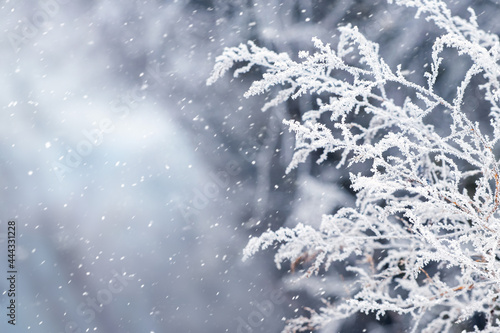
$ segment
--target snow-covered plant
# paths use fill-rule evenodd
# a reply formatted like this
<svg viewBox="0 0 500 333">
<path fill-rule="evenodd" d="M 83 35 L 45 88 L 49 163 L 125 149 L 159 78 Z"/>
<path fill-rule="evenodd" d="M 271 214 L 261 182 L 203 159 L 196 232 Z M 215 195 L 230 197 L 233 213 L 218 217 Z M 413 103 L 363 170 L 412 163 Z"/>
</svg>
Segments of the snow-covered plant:
<svg viewBox="0 0 500 333">
<path fill-rule="evenodd" d="M 283 87 L 273 99 L 264 105 L 264 110 L 290 99 L 305 95 L 316 96 L 318 107 L 303 114 L 301 121 L 284 120 L 296 137 L 295 153 L 287 172 L 306 160 L 312 152 L 320 151 L 319 164 L 335 153 L 340 155 L 339 168 L 352 168 L 357 162 L 368 166 L 365 172 L 350 173 L 352 188 L 357 192 L 356 207 L 343 207 L 332 215 L 324 215 L 319 230 L 304 222 L 293 227 L 266 232 L 257 238 L 252 238 L 244 250 L 244 259 L 269 246 L 277 247 L 275 259 L 277 265 L 307 258 L 310 266 L 304 274 L 305 278 L 327 271 L 333 262 L 345 262 L 355 278 L 348 287 L 349 295 L 333 304 L 327 302 L 318 312 L 311 310 L 310 316 L 293 319 L 287 325 L 285 332 L 308 331 L 325 327 L 329 322 L 348 317 L 358 312 L 373 313 L 378 317 L 390 311 L 413 318 L 413 332 L 448 332 L 456 329 L 458 323 L 481 312 L 485 319 L 484 332 L 498 332 L 500 328 L 500 217 L 497 211 L 500 204 L 500 178 L 498 156 L 498 142 L 500 138 L 500 46 L 498 37 L 479 28 L 472 8 L 468 19 L 453 16 L 444 2 L 439 0 L 395 0 L 396 4 L 417 8 L 417 15 L 433 23 L 444 33 L 435 40 L 432 49 L 432 60 L 422 85 L 410 81 L 399 65 L 394 71 L 379 55 L 379 46 L 367 40 L 356 28 L 349 25 L 341 27 L 336 49 L 313 38 L 316 50 L 313 54 L 303 51 L 298 54 L 301 61 L 294 61 L 285 53 L 278 54 L 251 43 L 227 49 L 217 58 L 213 72 L 207 83 L 211 84 L 240 61 L 245 65 L 233 71 L 235 78 L 259 65 L 265 72 L 261 80 L 253 82 L 245 97 L 270 92 L 275 86 Z M 470 63 L 452 98 L 441 97 L 434 87 L 439 77 L 444 49 L 454 49 Z M 464 98 L 474 76 L 489 108 L 490 126 L 482 126 L 468 119 L 473 111 L 464 107 Z M 441 124 L 450 124 L 444 131 Z"/>
</svg>

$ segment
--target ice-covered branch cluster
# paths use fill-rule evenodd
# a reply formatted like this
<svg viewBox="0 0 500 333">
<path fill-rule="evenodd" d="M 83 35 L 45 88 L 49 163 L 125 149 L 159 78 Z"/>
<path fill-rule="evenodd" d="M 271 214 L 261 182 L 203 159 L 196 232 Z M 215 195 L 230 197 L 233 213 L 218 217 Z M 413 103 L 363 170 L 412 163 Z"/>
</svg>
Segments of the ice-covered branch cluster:
<svg viewBox="0 0 500 333">
<path fill-rule="evenodd" d="M 435 40 L 432 50 L 432 62 L 424 75 L 427 84 L 419 85 L 407 79 L 400 66 L 394 71 L 379 55 L 379 45 L 369 41 L 354 27 L 348 25 L 341 28 L 336 49 L 314 38 L 315 53 L 299 52 L 300 62 L 293 61 L 287 54 L 277 54 L 250 42 L 224 51 L 217 59 L 213 73 L 207 83 L 213 83 L 237 63 L 245 63 L 233 73 L 236 77 L 258 66 L 265 70 L 262 79 L 253 83 L 245 96 L 267 93 L 277 86 L 282 89 L 263 109 L 303 95 L 316 96 L 318 107 L 303 114 L 301 122 L 284 120 L 296 135 L 295 153 L 288 171 L 305 161 L 312 152 L 321 151 L 320 163 L 336 152 L 341 155 L 338 167 L 350 168 L 357 162 L 368 166 L 366 171 L 350 175 L 352 187 L 357 193 L 356 207 L 341 209 L 333 215 L 324 215 L 319 230 L 305 224 L 268 232 L 251 240 L 244 251 L 245 259 L 262 249 L 277 245 L 275 260 L 278 267 L 285 261 L 293 262 L 308 253 L 309 265 L 305 278 L 326 270 L 335 262 L 350 263 L 347 269 L 357 277 L 348 285 L 349 295 L 343 301 L 330 304 L 306 317 L 297 318 L 289 322 L 286 331 L 305 331 L 324 327 L 330 321 L 348 317 L 357 312 L 374 312 L 378 317 L 389 311 L 412 316 L 414 332 L 446 332 L 475 313 L 483 313 L 486 318 L 484 332 L 497 332 L 500 328 L 500 219 L 497 211 L 500 204 L 500 175 L 497 151 L 500 134 L 500 44 L 497 36 L 479 29 L 473 9 L 468 19 L 453 16 L 444 2 L 436 0 L 395 0 L 396 4 L 417 8 L 417 14 L 436 24 L 444 33 Z M 471 61 L 452 101 L 437 94 L 434 86 L 440 74 L 443 49 L 456 49 L 459 55 Z M 480 76 L 480 88 L 485 102 L 489 103 L 490 128 L 486 130 L 470 120 L 468 114 L 475 111 L 464 107 L 464 96 L 474 76 Z M 436 131 L 438 123 L 450 124 L 446 131 Z M 370 121 L 358 121 L 360 113 Z M 401 100 L 394 96 L 407 96 Z"/>
</svg>

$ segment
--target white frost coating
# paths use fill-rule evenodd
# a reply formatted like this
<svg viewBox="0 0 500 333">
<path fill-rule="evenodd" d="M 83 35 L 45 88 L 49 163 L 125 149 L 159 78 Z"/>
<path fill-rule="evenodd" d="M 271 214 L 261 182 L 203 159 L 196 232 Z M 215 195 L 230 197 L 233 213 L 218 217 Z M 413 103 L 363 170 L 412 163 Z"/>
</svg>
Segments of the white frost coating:
<svg viewBox="0 0 500 333">
<path fill-rule="evenodd" d="M 235 76 L 248 72 L 255 64 L 265 69 L 262 80 L 254 82 L 245 97 L 268 92 L 275 86 L 283 86 L 283 91 L 263 109 L 305 94 L 331 96 L 327 103 L 318 100 L 319 107 L 304 114 L 301 122 L 284 120 L 290 130 L 296 133 L 295 153 L 287 172 L 306 160 L 311 152 L 321 149 L 323 153 L 317 162 L 321 164 L 331 152 L 340 152 L 342 157 L 338 167 L 351 167 L 353 163 L 365 162 L 371 166 L 369 171 L 351 175 L 352 186 L 357 193 L 356 208 L 342 208 L 334 215 L 324 216 L 319 230 L 304 224 L 265 233 L 259 237 L 251 239 L 244 251 L 244 260 L 265 247 L 278 246 L 275 260 L 278 267 L 285 261 L 293 262 L 306 258 L 309 265 L 304 278 L 329 267 L 334 262 L 345 262 L 354 256 L 360 260 L 346 269 L 357 273 L 355 282 L 349 286 L 350 296 L 334 305 L 328 303 L 318 312 L 311 310 L 310 316 L 290 320 L 284 332 L 306 331 L 325 327 L 330 321 L 348 317 L 357 312 L 375 312 L 378 318 L 387 311 L 410 314 L 413 319 L 414 332 L 452 332 L 456 323 L 466 319 L 476 312 L 484 314 L 487 322 L 483 332 L 498 332 L 500 311 L 500 219 L 497 211 L 500 204 L 500 176 L 498 158 L 493 152 L 500 138 L 499 108 L 500 94 L 500 44 L 497 36 L 480 30 L 473 10 L 468 20 L 453 16 L 442 0 L 395 0 L 396 4 L 417 8 L 417 14 L 436 24 L 444 33 L 433 44 L 430 72 L 422 74 L 427 78 L 427 86 L 418 85 L 404 78 L 400 66 L 394 73 L 378 54 L 378 45 L 365 39 L 355 27 L 343 26 L 336 50 L 314 38 L 316 53 L 300 52 L 301 63 L 293 61 L 285 54 L 278 54 L 252 44 L 226 49 L 218 58 L 213 72 L 207 83 L 212 84 L 238 62 L 247 62 L 246 66 L 235 71 Z M 460 55 L 470 58 L 472 63 L 451 102 L 436 93 L 433 88 L 439 73 L 443 48 L 455 48 Z M 470 121 L 466 114 L 474 110 L 462 109 L 464 94 L 473 76 L 481 75 L 484 82 L 480 87 L 489 106 L 493 137 L 484 136 L 477 124 Z M 443 112 L 451 125 L 451 132 L 440 136 L 425 116 L 436 111 Z M 393 101 L 387 88 L 389 83 L 409 92 L 406 99 L 401 105 Z M 362 125 L 349 115 L 362 110 L 372 116 L 369 125 Z M 328 114 L 334 125 L 330 128 L 320 122 L 321 114 Z M 427 272 L 429 264 L 438 264 L 437 272 Z M 466 183 L 476 184 L 471 194 L 465 187 Z M 455 279 L 445 278 L 441 272 L 446 269 Z M 350 60 L 352 55 L 359 61 L 355 64 Z"/>
</svg>

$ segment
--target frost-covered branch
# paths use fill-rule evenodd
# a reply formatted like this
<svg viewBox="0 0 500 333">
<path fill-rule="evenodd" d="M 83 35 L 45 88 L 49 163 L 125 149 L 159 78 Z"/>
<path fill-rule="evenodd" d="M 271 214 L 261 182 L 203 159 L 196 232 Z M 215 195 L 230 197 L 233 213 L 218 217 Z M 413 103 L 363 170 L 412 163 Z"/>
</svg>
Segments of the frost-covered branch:
<svg viewBox="0 0 500 333">
<path fill-rule="evenodd" d="M 262 79 L 253 83 L 245 96 L 272 92 L 271 88 L 278 86 L 283 88 L 263 109 L 303 95 L 311 95 L 317 98 L 318 107 L 305 113 L 300 122 L 284 120 L 296 137 L 295 154 L 287 172 L 304 162 L 313 151 L 322 151 L 318 163 L 325 161 L 331 153 L 340 152 L 341 156 L 338 166 L 350 168 L 354 163 L 364 163 L 370 167 L 367 171 L 350 175 L 352 187 L 357 193 L 356 208 L 341 208 L 336 214 L 324 216 L 319 230 L 302 223 L 295 227 L 266 232 L 258 238 L 251 239 L 244 252 L 245 259 L 262 249 L 278 244 L 275 260 L 278 267 L 285 261 L 293 262 L 307 254 L 309 265 L 304 277 L 326 270 L 335 262 L 348 262 L 349 258 L 357 257 L 357 263 L 346 268 L 357 276 L 349 287 L 349 297 L 339 304 L 328 304 L 318 312 L 311 310 L 311 316 L 293 319 L 285 330 L 291 332 L 324 327 L 330 321 L 345 318 L 357 312 L 374 312 L 378 317 L 388 311 L 411 316 L 414 320 L 414 331 L 433 332 L 451 331 L 454 325 L 477 312 L 487 316 L 486 333 L 499 330 L 500 256 L 500 220 L 497 211 L 500 204 L 500 186 L 498 158 L 493 151 L 500 138 L 499 106 L 500 96 L 500 44 L 497 36 L 479 29 L 473 9 L 468 20 L 453 16 L 444 2 L 433 0 L 396 0 L 396 4 L 417 8 L 417 14 L 436 24 L 445 33 L 433 43 L 430 71 L 423 74 L 427 80 L 427 86 L 421 86 L 408 80 L 399 66 L 394 72 L 379 55 L 377 44 L 366 40 L 356 27 L 342 26 L 336 49 L 313 38 L 316 53 L 300 52 L 298 63 L 285 54 L 278 54 L 250 43 L 227 49 L 218 58 L 208 85 L 213 83 L 239 62 L 246 64 L 233 73 L 236 77 L 259 65 L 265 70 Z M 470 58 L 471 65 L 458 85 L 455 97 L 450 102 L 433 90 L 442 64 L 441 54 L 445 48 L 457 49 L 459 55 Z M 463 99 L 473 77 L 480 75 L 485 83 L 479 87 L 490 106 L 491 135 L 487 135 L 467 116 L 472 110 L 463 109 Z M 438 113 L 446 118 L 451 127 L 447 133 L 437 133 L 431 116 Z M 396 102 L 394 88 L 407 94 L 403 103 Z M 369 124 L 364 124 L 355 120 L 361 112 L 370 116 Z"/>
</svg>

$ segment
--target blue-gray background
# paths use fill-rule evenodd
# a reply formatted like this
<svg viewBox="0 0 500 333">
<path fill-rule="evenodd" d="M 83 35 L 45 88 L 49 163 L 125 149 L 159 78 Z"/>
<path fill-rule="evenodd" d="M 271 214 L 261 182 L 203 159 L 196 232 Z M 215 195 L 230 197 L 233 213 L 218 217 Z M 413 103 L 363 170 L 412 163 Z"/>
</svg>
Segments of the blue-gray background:
<svg viewBox="0 0 500 333">
<path fill-rule="evenodd" d="M 281 118 L 295 118 L 312 107 L 307 97 L 262 113 L 260 109 L 266 96 L 244 99 L 242 95 L 258 72 L 236 79 L 227 76 L 211 87 L 204 85 L 216 58 L 226 46 L 235 46 L 250 39 L 271 49 L 296 55 L 298 49 L 311 49 L 313 35 L 334 44 L 337 26 L 352 22 L 370 39 L 382 44 L 380 53 L 393 68 L 399 63 L 419 82 L 423 82 L 422 72 L 429 56 L 429 46 L 438 31 L 423 20 L 413 20 L 414 12 L 379 1 L 263 0 L 119 1 L 47 0 L 39 2 L 3 1 L 0 6 L 0 229 L 0 266 L 5 273 L 7 220 L 17 221 L 17 326 L 7 325 L 7 293 L 2 293 L 0 331 L 10 332 L 280 332 L 285 320 L 303 313 L 302 306 L 318 306 L 313 299 L 325 293 L 342 297 L 339 274 L 329 274 L 331 291 L 300 282 L 290 284 L 286 267 L 280 271 L 274 265 L 270 250 L 243 264 L 240 256 L 249 236 L 301 221 L 315 224 L 322 213 L 329 213 L 341 205 L 353 205 L 346 172 L 332 168 L 334 157 L 321 168 L 309 162 L 285 177 L 284 171 L 292 155 L 293 139 L 281 122 Z M 499 33 L 497 1 L 450 1 L 453 12 L 467 16 L 466 7 L 474 7 L 484 29 Z M 406 324 L 390 317 L 380 324 L 366 317 L 332 326 L 326 331 L 372 332 L 401 331 Z M 444 96 L 453 96 L 463 63 L 455 59 L 448 62 L 438 88 Z M 484 120 L 479 93 L 470 91 L 467 101 L 474 120 Z M 0 278 L 0 290 L 8 287 L 6 278 Z"/>
</svg>

